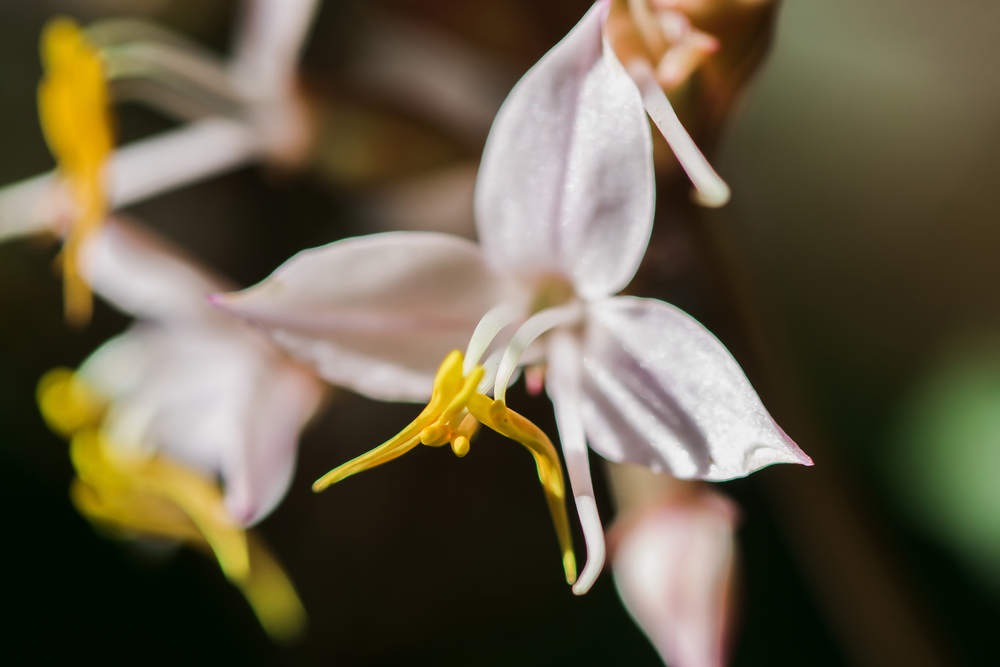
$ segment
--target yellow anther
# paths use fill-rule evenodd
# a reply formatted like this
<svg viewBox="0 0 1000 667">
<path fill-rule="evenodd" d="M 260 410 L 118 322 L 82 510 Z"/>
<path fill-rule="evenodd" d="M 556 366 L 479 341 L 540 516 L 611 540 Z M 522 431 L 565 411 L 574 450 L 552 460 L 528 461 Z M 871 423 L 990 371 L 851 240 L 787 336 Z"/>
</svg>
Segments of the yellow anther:
<svg viewBox="0 0 1000 667">
<path fill-rule="evenodd" d="M 164 510 L 150 511 L 156 504 L 172 506 L 190 521 L 211 548 L 226 576 L 235 581 L 245 580 L 249 573 L 249 558 L 244 530 L 226 511 L 218 484 L 205 476 L 159 457 L 121 451 L 108 445 L 96 429 L 84 429 L 75 434 L 71 442 L 71 458 L 81 482 L 89 486 L 100 503 L 78 506 L 81 512 L 89 518 L 145 534 L 162 534 L 168 515 Z M 183 539 L 191 530 L 181 524 L 176 535 L 164 535 Z"/>
<path fill-rule="evenodd" d="M 571 584 L 576 581 L 576 562 L 572 547 L 572 539 L 565 504 L 565 490 L 560 461 L 551 441 L 537 426 L 519 414 L 507 408 L 503 401 L 495 401 L 481 394 L 474 394 L 468 405 L 469 413 L 486 426 L 521 444 L 531 452 L 535 460 L 539 479 L 542 484 L 563 555 L 563 561 L 567 582 Z"/>
<path fill-rule="evenodd" d="M 467 403 L 471 396 L 475 393 L 484 375 L 484 369 L 480 366 L 476 366 L 464 379 L 462 387 L 442 414 L 438 420 L 443 423 L 449 423 L 458 417 L 460 413 L 464 411 Z"/>
<path fill-rule="evenodd" d="M 62 256 L 66 318 L 72 324 L 84 324 L 89 320 L 92 308 L 92 297 L 88 286 L 79 273 L 78 254 L 83 242 L 99 229 L 106 215 L 107 207 L 104 178 L 105 165 L 113 147 L 113 136 L 109 114 L 109 94 L 101 56 L 76 23 L 67 18 L 57 18 L 48 23 L 42 33 L 41 52 L 45 73 L 38 90 L 39 117 L 45 139 L 58 164 L 58 170 L 70 189 L 76 207 L 74 219 L 66 232 Z"/>
<path fill-rule="evenodd" d="M 307 624 L 306 613 L 292 584 L 280 565 L 261 540 L 241 527 L 226 511 L 218 484 L 205 476 L 159 457 L 149 457 L 117 451 L 106 443 L 95 429 L 83 429 L 71 440 L 71 456 L 78 475 L 71 488 L 71 497 L 79 512 L 93 523 L 127 536 L 138 535 L 180 540 L 214 554 L 227 578 L 241 590 L 267 633 L 277 641 L 293 641 L 302 636 Z"/>
<path fill-rule="evenodd" d="M 420 435 L 420 440 L 423 445 L 438 447 L 447 443 L 451 436 L 451 430 L 447 425 L 435 424 L 424 429 Z"/>
<path fill-rule="evenodd" d="M 64 437 L 68 437 L 83 428 L 98 426 L 106 408 L 106 399 L 79 378 L 77 374 L 70 369 L 61 367 L 50 370 L 40 379 L 36 392 L 36 398 L 41 412 L 48 426 L 54 431 Z"/>
<path fill-rule="evenodd" d="M 522 416 L 508 409 L 502 401 L 495 401 L 476 391 L 484 375 L 483 367 L 475 366 L 466 377 L 462 373 L 463 354 L 456 350 L 448 355 L 437 372 L 430 402 L 415 420 L 395 437 L 369 452 L 335 469 L 313 484 L 314 491 L 320 491 L 332 484 L 358 472 L 384 463 L 400 456 L 419 444 L 438 446 L 450 441 L 454 453 L 460 458 L 469 452 L 471 437 L 481 423 L 525 446 L 535 458 L 539 479 L 542 483 L 563 556 L 563 564 L 567 580 L 571 585 L 576 579 L 576 565 L 565 502 L 565 492 L 560 461 L 551 442 L 539 428 Z"/>
<path fill-rule="evenodd" d="M 452 449 L 456 456 L 463 457 L 470 451 L 470 441 L 468 437 L 460 435 L 452 440 Z"/>
<path fill-rule="evenodd" d="M 439 417 L 457 394 L 461 391 L 463 384 L 462 368 L 463 356 L 460 351 L 456 350 L 450 353 L 441 364 L 435 377 L 431 400 L 417 418 L 401 432 L 382 445 L 329 472 L 313 484 L 313 490 L 318 493 L 333 484 L 361 471 L 380 465 L 399 457 L 420 444 L 421 433 L 428 427 L 438 422 Z"/>
</svg>

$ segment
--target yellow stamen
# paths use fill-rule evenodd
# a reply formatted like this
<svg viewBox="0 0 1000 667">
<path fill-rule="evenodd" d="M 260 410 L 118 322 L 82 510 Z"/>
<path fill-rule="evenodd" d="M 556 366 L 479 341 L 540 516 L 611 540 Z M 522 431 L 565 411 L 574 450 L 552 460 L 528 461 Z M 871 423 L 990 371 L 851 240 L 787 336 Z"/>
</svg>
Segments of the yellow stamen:
<svg viewBox="0 0 1000 667">
<path fill-rule="evenodd" d="M 245 581 L 237 582 L 264 629 L 273 640 L 283 643 L 295 643 L 303 637 L 308 626 L 308 619 L 301 601 L 292 583 L 280 564 L 267 547 L 263 540 L 252 531 L 247 531 L 250 559 L 250 575 Z"/>
<path fill-rule="evenodd" d="M 456 350 L 450 353 L 442 363 L 435 377 L 431 399 L 429 403 L 413 422 L 393 438 L 382 445 L 329 472 L 313 484 L 313 491 L 319 492 L 331 485 L 361 471 L 372 468 L 392 460 L 404 454 L 420 444 L 421 432 L 435 423 L 454 397 L 462 389 L 462 353 Z"/>
<path fill-rule="evenodd" d="M 508 409 L 502 401 L 495 401 L 476 391 L 484 375 L 483 367 L 475 366 L 466 376 L 462 374 L 463 354 L 456 349 L 448 355 L 438 369 L 430 402 L 415 420 L 396 436 L 380 446 L 333 470 L 315 482 L 312 489 L 318 492 L 349 476 L 397 458 L 418 445 L 439 446 L 449 442 L 455 454 L 460 457 L 468 453 L 471 439 L 481 423 L 526 447 L 535 458 L 539 479 L 542 483 L 563 556 L 563 563 L 568 583 L 576 581 L 576 565 L 568 519 L 565 506 L 565 490 L 559 458 L 551 442 L 539 428 L 522 416 Z"/>
<path fill-rule="evenodd" d="M 529 420 L 506 407 L 503 401 L 495 401 L 482 394 L 474 394 L 468 405 L 469 413 L 486 426 L 521 444 L 531 452 L 535 459 L 539 479 L 545 492 L 550 512 L 563 555 L 563 564 L 568 584 L 573 584 L 576 579 L 576 564 L 568 518 L 565 507 L 565 490 L 561 465 L 554 447 L 547 436 Z"/>
<path fill-rule="evenodd" d="M 104 508 L 116 522 L 142 533 L 151 533 L 154 526 L 145 522 L 146 514 L 123 505 L 141 497 L 146 505 L 150 497 L 173 503 L 187 516 L 211 547 L 227 577 L 234 580 L 243 580 L 249 575 L 249 558 L 244 530 L 229 515 L 224 506 L 221 492 L 214 480 L 162 458 L 121 451 L 107 445 L 96 429 L 84 429 L 74 435 L 71 442 L 71 458 L 81 481 L 91 487 L 101 499 Z M 164 515 L 158 514 L 155 519 L 160 522 Z"/>
<path fill-rule="evenodd" d="M 106 407 L 106 402 L 103 397 L 77 378 L 76 374 L 71 369 L 59 367 L 49 371 L 40 379 L 36 392 L 36 397 L 43 417 L 50 428 L 61 436 L 68 438 L 74 433 L 86 427 L 95 427 L 99 425 Z"/>
<path fill-rule="evenodd" d="M 160 457 L 123 451 L 108 444 L 97 428 L 106 404 L 104 398 L 69 369 L 57 368 L 44 375 L 36 392 L 45 420 L 56 432 L 71 438 L 71 458 L 78 475 L 70 488 L 71 499 L 80 513 L 96 525 L 124 537 L 140 536 L 179 540 L 215 556 L 228 579 L 242 591 L 265 630 L 277 642 L 291 642 L 301 638 L 307 626 L 306 612 L 290 580 L 262 540 L 241 527 L 226 510 L 218 483 L 213 479 Z"/>
<path fill-rule="evenodd" d="M 82 325 L 89 321 L 92 308 L 92 298 L 88 285 L 79 274 L 78 253 L 85 240 L 98 230 L 107 213 L 104 174 L 105 165 L 113 147 L 113 141 L 109 111 L 109 94 L 101 56 L 76 23 L 67 18 L 56 18 L 48 23 L 42 33 L 41 52 L 45 75 L 38 88 L 39 117 L 45 139 L 58 164 L 58 170 L 67 183 L 76 205 L 76 215 L 65 234 L 65 244 L 62 254 L 66 318 L 71 324 Z"/>
</svg>

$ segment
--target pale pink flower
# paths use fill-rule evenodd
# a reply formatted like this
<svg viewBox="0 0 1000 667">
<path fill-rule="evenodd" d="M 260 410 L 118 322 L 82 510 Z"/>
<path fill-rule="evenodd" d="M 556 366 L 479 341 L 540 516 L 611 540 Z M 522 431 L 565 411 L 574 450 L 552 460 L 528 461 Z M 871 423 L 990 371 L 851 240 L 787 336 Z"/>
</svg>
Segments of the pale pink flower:
<svg viewBox="0 0 1000 667">
<path fill-rule="evenodd" d="M 319 406 L 324 390 L 321 380 L 288 358 L 261 334 L 215 311 L 205 303 L 205 294 L 229 287 L 138 226 L 119 219 L 110 221 L 81 251 L 83 268 L 96 293 L 139 321 L 122 334 L 106 342 L 84 362 L 77 373 L 84 383 L 103 397 L 109 405 L 101 427 L 108 443 L 146 453 L 157 453 L 223 480 L 226 506 L 232 517 L 246 526 L 258 522 L 279 504 L 291 481 L 296 461 L 298 434 Z"/>
<path fill-rule="evenodd" d="M 645 252 L 652 225 L 654 194 L 651 138 L 641 92 L 611 50 L 601 46 L 606 6 L 600 3 L 516 85 L 496 118 L 484 152 L 476 190 L 477 227 L 481 245 L 442 234 L 400 232 L 345 240 L 295 256 L 261 284 L 239 293 L 214 297 L 215 304 L 271 333 L 279 344 L 313 365 L 324 378 L 378 398 L 427 399 L 434 371 L 447 351 L 467 342 L 465 374 L 481 361 L 498 402 L 521 363 L 548 364 L 547 390 L 553 401 L 567 467 L 588 548 L 588 561 L 573 591 L 585 593 L 603 568 L 605 545 L 590 478 L 587 445 L 610 460 L 634 462 L 684 478 L 723 480 L 743 476 L 772 463 L 812 463 L 771 419 L 733 357 L 711 333 L 679 309 L 658 300 L 613 296 L 630 282 Z M 647 106 L 657 95 L 644 90 Z M 498 333 L 507 346 L 494 347 Z"/>
</svg>

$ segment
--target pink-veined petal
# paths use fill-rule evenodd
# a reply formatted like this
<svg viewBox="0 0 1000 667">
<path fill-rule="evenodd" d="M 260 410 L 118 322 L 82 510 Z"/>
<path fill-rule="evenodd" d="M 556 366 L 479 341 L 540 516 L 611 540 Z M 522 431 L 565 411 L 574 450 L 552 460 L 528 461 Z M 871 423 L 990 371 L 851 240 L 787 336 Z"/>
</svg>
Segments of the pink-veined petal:
<svg viewBox="0 0 1000 667">
<path fill-rule="evenodd" d="M 496 271 L 527 273 L 566 273 L 583 299 L 596 299 L 620 291 L 632 277 L 645 250 L 651 230 L 654 200 L 651 134 L 638 90 L 612 53 L 602 56 L 602 28 L 608 6 L 597 2 L 572 31 L 523 77 L 508 97 L 494 121 L 484 152 L 475 195 L 477 227 L 487 258 Z"/>
<path fill-rule="evenodd" d="M 548 371 L 546 381 L 546 390 L 553 404 L 562 448 L 587 548 L 587 559 L 584 567 L 573 587 L 573 592 L 578 595 L 586 593 L 596 580 L 604 566 L 605 552 L 604 530 L 597 509 L 591 476 L 583 418 L 580 411 L 581 391 L 581 351 L 574 333 L 558 330 L 551 334 L 548 346 Z"/>
<path fill-rule="evenodd" d="M 395 232 L 348 239 L 297 254 L 264 281 L 242 292 L 212 296 L 214 305 L 269 332 L 277 343 L 299 358 L 315 367 L 318 373 L 331 382 L 381 400 L 425 400 L 430 394 L 434 373 L 449 350 L 465 348 L 481 316 L 500 300 L 500 283 L 484 264 L 479 247 L 470 241 L 445 234 L 413 232 Z"/>
<path fill-rule="evenodd" d="M 206 305 L 204 299 L 207 294 L 231 288 L 229 283 L 213 275 L 188 258 L 178 249 L 138 224 L 119 217 L 108 221 L 102 228 L 81 250 L 82 272 L 94 291 L 121 311 L 137 317 L 160 320 L 200 318 L 219 319 L 218 314 Z"/>
<path fill-rule="evenodd" d="M 629 297 L 613 297 L 589 306 L 584 353 L 584 415 L 590 446 L 612 461 L 628 461 L 667 471 L 679 478 L 697 478 L 717 481 L 741 477 L 773 463 L 813 463 L 773 421 L 735 360 L 710 332 L 686 313 L 662 301 Z"/>
<path fill-rule="evenodd" d="M 626 608 L 657 649 L 666 664 L 672 667 L 722 667 L 724 663 L 726 636 L 728 630 L 734 554 L 733 534 L 736 512 L 731 503 L 717 494 L 704 491 L 694 497 L 678 499 L 649 510 L 621 528 L 624 532 L 619 540 L 612 559 L 615 583 Z"/>
</svg>

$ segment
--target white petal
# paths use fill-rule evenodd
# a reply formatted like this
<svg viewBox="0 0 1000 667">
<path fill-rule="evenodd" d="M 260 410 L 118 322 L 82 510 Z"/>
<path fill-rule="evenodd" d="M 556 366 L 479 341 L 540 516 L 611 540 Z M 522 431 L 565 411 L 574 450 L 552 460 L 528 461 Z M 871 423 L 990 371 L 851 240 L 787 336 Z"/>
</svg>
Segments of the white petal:
<svg viewBox="0 0 1000 667">
<path fill-rule="evenodd" d="M 217 314 L 204 302 L 207 294 L 231 288 L 228 283 L 210 274 L 154 233 L 133 222 L 119 218 L 109 220 L 99 233 L 85 245 L 81 252 L 82 272 L 94 291 L 117 308 L 133 316 L 152 319 L 185 318 L 219 319 Z"/>
<path fill-rule="evenodd" d="M 318 380 L 286 361 L 254 332 L 242 330 L 242 325 L 204 327 L 190 322 L 177 326 L 140 323 L 101 347 L 79 369 L 83 378 L 109 397 L 111 404 L 102 427 L 111 442 L 119 446 L 137 448 L 162 455 L 210 475 L 222 475 L 227 506 L 237 520 L 249 524 L 260 520 L 276 506 L 286 491 L 293 475 L 299 431 L 316 409 L 323 389 Z"/>
<path fill-rule="evenodd" d="M 236 519 L 247 525 L 252 525 L 270 513 L 283 498 L 292 480 L 295 466 L 299 433 L 318 407 L 324 389 L 315 377 L 288 363 L 273 363 L 266 367 L 257 379 L 256 391 L 247 414 L 248 425 L 245 446 L 224 453 L 222 467 L 227 507 Z"/>
<path fill-rule="evenodd" d="M 654 200 L 651 136 L 639 91 L 613 55 L 602 58 L 602 28 L 607 6 L 598 2 L 577 26 L 521 79 L 503 105 L 493 125 L 484 151 L 475 197 L 477 229 L 489 261 L 496 270 L 535 273 L 563 272 L 571 279 L 580 297 L 594 299 L 618 292 L 631 279 L 644 252 L 651 228 Z"/>
<path fill-rule="evenodd" d="M 396 232 L 348 239 L 297 254 L 259 285 L 234 294 L 218 295 L 212 300 L 217 306 L 269 332 L 279 344 L 311 365 L 327 380 L 381 400 L 424 400 L 429 396 L 435 371 L 449 350 L 465 348 L 481 316 L 500 300 L 499 283 L 485 265 L 478 246 L 464 239 L 442 234 L 414 232 Z"/>
<path fill-rule="evenodd" d="M 744 476 L 767 465 L 784 462 L 811 465 L 811 460 L 787 437 L 769 415 L 737 363 L 719 341 L 693 318 L 667 303 L 651 299 L 615 297 L 590 305 L 584 352 L 584 414 L 590 446 L 609 459 L 644 464 L 657 471 L 665 470 L 677 477 L 722 480 Z"/>
<path fill-rule="evenodd" d="M 634 523 L 629 524 L 615 551 L 613 565 L 616 586 L 627 609 L 655 646 L 666 664 L 672 667 L 723 667 L 731 592 L 734 544 L 733 535 L 735 510 L 726 499 L 705 491 L 699 496 L 666 504 L 642 514 Z"/>
<path fill-rule="evenodd" d="M 548 357 L 549 363 L 545 389 L 553 403 L 563 452 L 587 547 L 587 561 L 572 590 L 577 595 L 586 594 L 604 567 L 605 551 L 604 532 L 597 509 L 592 482 L 582 414 L 580 410 L 581 390 L 581 355 L 579 345 L 574 334 L 566 331 L 556 331 L 550 336 Z"/>
</svg>

